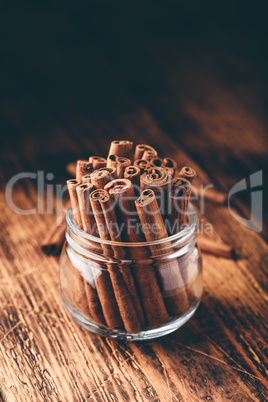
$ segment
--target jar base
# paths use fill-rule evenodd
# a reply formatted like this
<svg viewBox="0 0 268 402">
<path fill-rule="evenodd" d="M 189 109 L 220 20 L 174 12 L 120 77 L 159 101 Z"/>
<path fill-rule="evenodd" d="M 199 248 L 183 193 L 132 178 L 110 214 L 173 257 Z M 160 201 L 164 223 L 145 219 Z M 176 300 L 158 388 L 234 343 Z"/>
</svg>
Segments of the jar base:
<svg viewBox="0 0 268 402">
<path fill-rule="evenodd" d="M 167 335 L 175 331 L 185 324 L 194 314 L 198 307 L 200 302 L 199 302 L 189 310 L 186 314 L 179 318 L 171 320 L 159 327 L 155 329 L 141 331 L 135 334 L 124 332 L 126 331 L 115 330 L 104 328 L 97 325 L 91 322 L 71 308 L 62 296 L 62 300 L 67 310 L 72 316 L 78 324 L 82 326 L 89 331 L 98 335 L 111 338 L 122 341 L 144 341 L 148 340 L 153 339 Z"/>
</svg>

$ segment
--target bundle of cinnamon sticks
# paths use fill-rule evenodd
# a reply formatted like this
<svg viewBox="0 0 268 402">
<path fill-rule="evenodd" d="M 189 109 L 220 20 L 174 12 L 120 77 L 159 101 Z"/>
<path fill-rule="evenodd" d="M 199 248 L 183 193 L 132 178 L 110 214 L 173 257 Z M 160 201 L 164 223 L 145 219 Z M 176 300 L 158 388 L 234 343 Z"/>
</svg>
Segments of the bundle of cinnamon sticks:
<svg viewBox="0 0 268 402">
<path fill-rule="evenodd" d="M 181 268 L 176 258 L 168 258 L 172 251 L 172 245 L 168 237 L 183 229 L 188 222 L 188 205 L 196 172 L 190 167 L 182 167 L 179 171 L 175 160 L 168 158 L 160 159 L 157 152 L 152 146 L 142 144 L 136 146 L 134 151 L 132 141 L 112 141 L 107 159 L 94 156 L 86 160 L 78 160 L 76 166 L 76 178 L 67 181 L 73 219 L 78 227 L 85 232 L 101 239 L 101 252 L 106 261 L 99 268 L 95 261 L 86 268 L 89 272 L 82 272 L 75 262 L 68 272 L 70 277 L 64 282 L 76 284 L 79 294 L 72 298 L 72 285 L 69 290 L 69 301 L 78 312 L 94 323 L 114 329 L 122 329 L 132 334 L 148 328 L 155 328 L 173 318 L 185 314 L 189 309 L 192 297 L 199 297 L 200 290 L 193 279 L 193 273 Z M 150 242 L 160 240 L 158 244 L 143 245 L 146 241 Z M 62 229 L 58 232 L 62 237 Z M 76 258 L 72 255 L 71 262 Z"/>
</svg>

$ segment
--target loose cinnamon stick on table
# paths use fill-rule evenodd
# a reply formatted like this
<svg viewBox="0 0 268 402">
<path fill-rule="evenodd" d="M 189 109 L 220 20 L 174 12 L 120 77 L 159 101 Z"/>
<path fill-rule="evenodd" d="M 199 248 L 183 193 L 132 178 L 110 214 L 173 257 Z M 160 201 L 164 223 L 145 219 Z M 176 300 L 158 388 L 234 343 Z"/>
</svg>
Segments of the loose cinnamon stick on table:
<svg viewBox="0 0 268 402">
<path fill-rule="evenodd" d="M 75 177 L 76 177 L 76 162 L 71 162 L 66 165 L 66 170 L 70 176 Z"/>
<path fill-rule="evenodd" d="M 222 242 L 216 241 L 205 236 L 201 234 L 199 234 L 197 243 L 201 250 L 204 252 L 210 253 L 216 255 L 227 258 L 234 258 L 235 256 L 235 251 L 233 247 Z"/>
<path fill-rule="evenodd" d="M 96 189 L 102 189 L 109 181 L 114 180 L 117 176 L 116 168 L 114 167 L 102 167 L 102 168 L 95 170 L 91 175 L 91 181 L 93 185 L 94 185 Z"/>
<path fill-rule="evenodd" d="M 209 201 L 213 202 L 213 203 L 221 205 L 226 203 L 228 196 L 226 193 L 223 193 L 216 190 L 212 188 L 205 188 L 197 186 L 193 186 L 192 189 L 193 193 L 199 196 L 204 198 Z M 186 178 L 188 180 L 192 183 L 196 176 L 196 173 L 194 169 L 186 166 L 182 168 L 179 174 L 179 176 Z"/>
<path fill-rule="evenodd" d="M 138 160 L 139 159 L 144 159 L 143 156 L 145 152 L 145 151 L 149 151 L 153 153 L 155 158 L 159 155 L 158 154 L 156 150 L 151 146 L 144 144 L 138 144 L 135 149 L 134 157 L 134 161 Z"/>
<path fill-rule="evenodd" d="M 108 272 L 102 272 L 101 277 L 106 274 L 105 289 L 101 289 L 104 293 L 101 292 L 100 300 L 103 305 L 104 312 L 107 322 L 109 321 L 111 326 L 116 327 L 115 323 L 113 321 L 116 312 L 118 316 L 117 319 L 122 318 L 125 329 L 129 332 L 137 333 L 142 329 L 142 325 L 137 315 L 136 308 L 130 295 L 122 274 L 121 271 L 116 264 L 107 262 Z M 110 195 L 104 190 L 96 190 L 91 196 L 92 208 L 93 206 L 98 226 L 100 237 L 105 240 L 110 240 L 109 230 L 108 232 L 103 212 L 103 208 L 107 213 L 107 209 L 112 206 L 107 204 Z M 113 299 L 113 292 L 107 293 L 108 274 L 110 276 L 112 287 L 117 304 L 111 306 L 111 302 Z M 107 257 L 112 256 L 109 251 Z M 98 283 L 99 293 L 100 291 L 100 285 Z M 104 285 L 102 280 L 101 285 Z M 110 311 L 112 307 L 113 311 Z"/>
<path fill-rule="evenodd" d="M 205 188 L 197 186 L 193 186 L 193 193 L 207 200 L 216 204 L 222 205 L 225 204 L 228 198 L 228 195 L 225 193 L 220 192 L 212 188 Z"/>
<path fill-rule="evenodd" d="M 79 160 L 77 161 L 76 170 L 76 179 L 80 182 L 82 181 L 82 177 L 89 173 L 91 173 L 93 170 L 93 164 L 86 160 Z"/>
<path fill-rule="evenodd" d="M 43 241 L 41 245 L 41 247 L 44 253 L 48 255 L 58 255 L 60 252 L 62 248 L 65 238 L 66 226 L 65 213 L 64 216 L 60 223 L 57 225 L 55 224 L 49 231 Z"/>
<path fill-rule="evenodd" d="M 169 254 L 172 249 L 171 243 L 167 241 L 166 243 L 160 243 L 156 245 L 149 245 L 153 255 L 161 256 L 161 269 L 159 272 L 163 286 L 164 293 L 166 296 L 164 299 L 167 309 L 170 315 L 177 315 L 185 313 L 189 307 L 188 299 L 184 283 L 180 271 L 179 265 L 177 259 L 167 259 L 164 263 L 164 253 Z M 168 237 L 164 222 L 156 200 L 154 191 L 150 189 L 145 189 L 140 196 L 135 202 L 139 217 L 142 225 L 146 240 L 150 242 L 163 239 Z M 176 289 L 176 293 L 174 295 L 174 289 Z"/>
<path fill-rule="evenodd" d="M 137 245 L 134 247 L 128 247 L 128 251 L 129 255 L 127 257 L 135 260 L 133 267 L 133 275 L 135 275 L 136 282 L 138 286 L 147 323 L 149 328 L 154 328 L 162 324 L 167 321 L 169 317 L 166 309 L 153 265 L 153 261 L 150 257 L 150 253 L 147 247 Z M 129 225 L 129 218 L 138 220 L 137 213 L 134 201 L 135 195 L 131 181 L 127 179 L 113 180 L 104 187 L 116 201 L 116 214 L 119 227 L 123 228 L 122 235 L 123 241 L 137 243 L 146 241 L 144 236 L 133 224 Z"/>
<path fill-rule="evenodd" d="M 97 156 L 93 156 L 89 157 L 89 162 L 92 163 L 93 169 L 94 170 L 104 167 L 106 167 L 106 164 L 107 162 L 105 158 Z"/>
<path fill-rule="evenodd" d="M 133 146 L 133 142 L 125 140 L 120 140 L 122 141 L 116 140 L 111 142 L 109 151 L 108 155 L 116 155 L 119 157 L 125 157 L 131 159 Z"/>
</svg>

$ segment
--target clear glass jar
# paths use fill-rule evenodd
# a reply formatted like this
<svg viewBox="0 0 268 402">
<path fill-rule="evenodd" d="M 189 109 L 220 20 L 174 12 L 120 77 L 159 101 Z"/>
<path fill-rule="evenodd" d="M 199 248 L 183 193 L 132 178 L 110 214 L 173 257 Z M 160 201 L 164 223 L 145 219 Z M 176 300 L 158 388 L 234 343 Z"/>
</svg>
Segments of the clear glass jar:
<svg viewBox="0 0 268 402">
<path fill-rule="evenodd" d="M 90 331 L 101 335 L 130 341 L 152 339 L 172 332 L 179 328 L 191 318 L 199 305 L 203 291 L 202 268 L 201 259 L 197 245 L 197 216 L 194 207 L 189 205 L 189 224 L 185 229 L 168 238 L 152 242 L 136 243 L 123 243 L 102 240 L 84 232 L 75 223 L 72 218 L 72 213 L 69 208 L 66 218 L 67 222 L 66 241 L 61 255 L 60 274 L 61 296 L 66 307 L 76 321 Z"/>
</svg>

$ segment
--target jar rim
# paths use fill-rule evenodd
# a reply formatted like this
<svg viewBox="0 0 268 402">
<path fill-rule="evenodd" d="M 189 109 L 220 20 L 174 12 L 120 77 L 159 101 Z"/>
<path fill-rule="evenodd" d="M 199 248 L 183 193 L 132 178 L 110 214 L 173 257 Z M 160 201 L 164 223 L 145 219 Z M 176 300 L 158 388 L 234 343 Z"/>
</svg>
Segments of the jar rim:
<svg viewBox="0 0 268 402">
<path fill-rule="evenodd" d="M 196 210 L 194 206 L 189 202 L 189 222 L 187 226 L 183 229 L 175 234 L 162 239 L 152 241 L 138 242 L 121 242 L 109 240 L 105 240 L 98 237 L 92 235 L 84 231 L 77 225 L 73 219 L 72 214 L 72 209 L 73 208 L 69 207 L 66 214 L 66 218 L 67 228 L 70 227 L 75 234 L 83 238 L 83 240 L 88 241 L 94 242 L 111 246 L 126 247 L 144 247 L 157 245 L 162 244 L 168 241 L 171 242 L 173 241 L 184 240 L 186 236 L 188 237 L 195 232 L 197 224 L 198 218 Z"/>
</svg>

